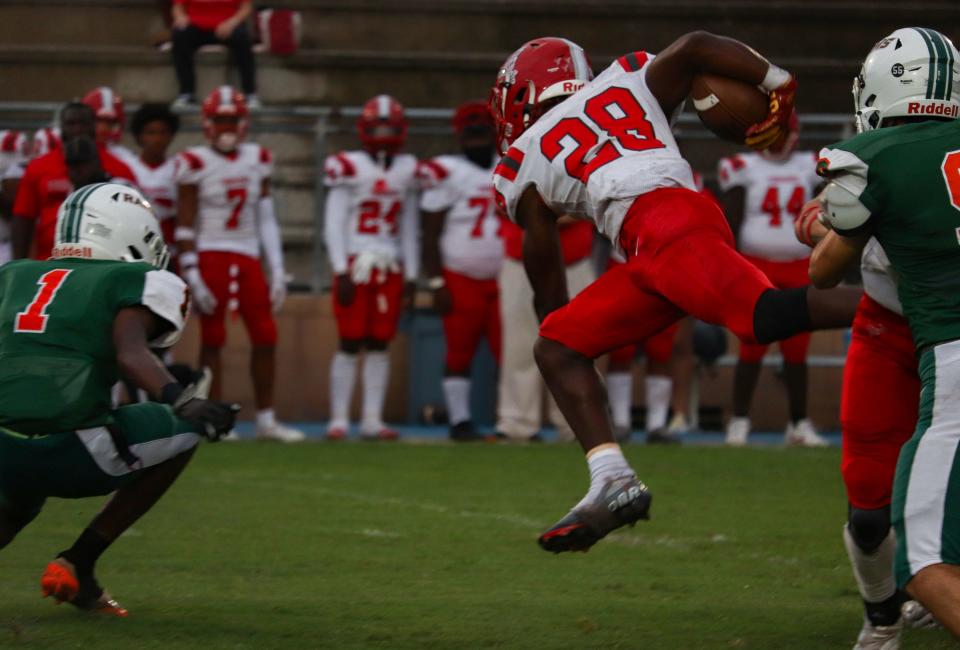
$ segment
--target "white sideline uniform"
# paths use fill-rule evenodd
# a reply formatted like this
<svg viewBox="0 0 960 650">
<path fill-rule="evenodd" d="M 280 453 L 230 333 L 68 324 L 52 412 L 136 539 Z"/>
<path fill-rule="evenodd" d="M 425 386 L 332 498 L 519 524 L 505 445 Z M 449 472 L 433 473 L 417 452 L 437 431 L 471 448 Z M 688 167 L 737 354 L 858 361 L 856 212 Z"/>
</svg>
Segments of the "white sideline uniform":
<svg viewBox="0 0 960 650">
<path fill-rule="evenodd" d="M 786 262 L 804 259 L 810 257 L 810 249 L 796 239 L 793 225 L 804 205 L 813 195 L 814 189 L 823 181 L 816 173 L 817 153 L 806 151 L 795 151 L 782 161 L 771 160 L 757 153 L 745 153 L 723 158 L 718 165 L 718 181 L 720 189 L 725 192 L 735 187 L 741 187 L 745 190 L 743 219 L 738 236 L 738 250 L 747 255 L 775 262 Z"/>
</svg>

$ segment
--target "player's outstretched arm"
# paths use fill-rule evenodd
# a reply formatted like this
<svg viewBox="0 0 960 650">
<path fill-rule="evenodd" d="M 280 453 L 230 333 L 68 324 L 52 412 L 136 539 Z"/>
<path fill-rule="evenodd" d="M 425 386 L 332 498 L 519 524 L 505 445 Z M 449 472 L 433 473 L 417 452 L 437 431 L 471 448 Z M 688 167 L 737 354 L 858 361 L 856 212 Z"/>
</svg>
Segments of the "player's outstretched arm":
<svg viewBox="0 0 960 650">
<path fill-rule="evenodd" d="M 651 62 L 646 75 L 646 82 L 666 114 L 670 115 L 690 94 L 693 78 L 700 73 L 710 73 L 741 80 L 748 83 L 760 86 L 769 91 L 791 80 L 789 73 L 771 64 L 756 51 L 737 40 L 701 31 L 684 34 L 670 45 Z"/>
<path fill-rule="evenodd" d="M 523 256 L 524 266 L 534 292 L 534 306 L 538 317 L 541 321 L 551 312 L 565 305 L 569 301 L 564 264 L 557 223 L 558 216 L 546 206 L 533 185 L 526 189 L 517 206 L 517 222 L 525 231 L 523 242 Z"/>
<path fill-rule="evenodd" d="M 850 237 L 842 236 L 831 230 L 817 245 L 810 258 L 809 275 L 812 284 L 819 289 L 827 289 L 837 286 L 845 276 L 849 269 L 859 263 L 864 247 L 871 236 L 869 232 Z"/>
<path fill-rule="evenodd" d="M 118 367 L 122 376 L 146 392 L 154 399 L 171 405 L 178 416 L 197 426 L 198 431 L 212 440 L 217 440 L 233 428 L 238 406 L 195 397 L 189 388 L 182 387 L 149 348 L 149 341 L 158 339 L 170 325 L 143 306 L 135 306 L 121 309 L 115 317 L 113 327 L 113 342 L 116 350 Z"/>
</svg>

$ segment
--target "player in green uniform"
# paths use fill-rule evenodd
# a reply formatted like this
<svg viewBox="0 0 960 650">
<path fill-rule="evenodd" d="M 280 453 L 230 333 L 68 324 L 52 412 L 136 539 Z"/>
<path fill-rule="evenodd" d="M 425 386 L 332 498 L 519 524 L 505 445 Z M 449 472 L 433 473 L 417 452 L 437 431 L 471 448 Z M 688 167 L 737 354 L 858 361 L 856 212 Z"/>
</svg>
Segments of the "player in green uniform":
<svg viewBox="0 0 960 650">
<path fill-rule="evenodd" d="M 78 189 L 60 207 L 53 258 L 46 261 L 19 260 L 0 267 L 0 548 L 6 546 L 39 513 L 47 497 L 78 498 L 115 493 L 71 547 L 49 563 L 40 582 L 44 594 L 83 608 L 125 617 L 125 611 L 97 583 L 93 573 L 96 560 L 118 536 L 154 505 L 182 471 L 202 436 L 214 440 L 231 430 L 237 407 L 205 399 L 203 381 L 185 388 L 175 381 L 149 347 L 172 345 L 180 336 L 190 304 L 186 284 L 165 269 L 169 256 L 151 207 L 139 192 L 125 185 L 102 183 Z M 121 376 L 160 401 L 112 409 L 111 389 Z"/>
<path fill-rule="evenodd" d="M 922 386 L 919 421 L 913 438 L 902 448 L 896 473 L 891 516 L 897 538 L 894 566 L 898 585 L 926 606 L 943 625 L 960 637 L 960 456 L 956 455 L 960 441 L 960 122 L 960 55 L 948 39 L 932 29 L 910 28 L 895 31 L 878 43 L 868 56 L 854 86 L 859 135 L 821 151 L 820 172 L 830 180 L 823 196 L 825 219 L 833 231 L 817 246 L 811 259 L 810 276 L 819 288 L 837 284 L 847 267 L 858 262 L 865 243 L 874 235 L 886 252 L 898 277 L 899 295 L 919 355 Z"/>
</svg>

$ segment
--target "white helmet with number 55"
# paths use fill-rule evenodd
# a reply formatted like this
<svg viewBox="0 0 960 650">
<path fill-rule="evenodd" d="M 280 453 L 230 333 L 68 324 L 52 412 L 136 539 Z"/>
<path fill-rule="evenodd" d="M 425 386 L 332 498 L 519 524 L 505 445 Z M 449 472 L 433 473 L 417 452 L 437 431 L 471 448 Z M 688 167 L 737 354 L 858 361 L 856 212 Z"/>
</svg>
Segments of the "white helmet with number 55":
<svg viewBox="0 0 960 650">
<path fill-rule="evenodd" d="M 853 81 L 857 132 L 869 131 L 880 127 L 885 119 L 896 117 L 937 117 L 952 119 L 960 118 L 960 55 L 950 40 L 938 31 L 929 28 L 912 27 L 898 29 L 878 42 L 865 59 L 860 73 Z"/>
<path fill-rule="evenodd" d="M 159 224 L 150 204 L 139 191 L 127 185 L 116 183 L 98 183 L 80 188 L 69 195 L 58 211 L 55 241 L 52 257 L 57 258 L 85 258 L 147 263 L 159 269 L 165 269 L 169 260 L 169 253 L 163 238 Z"/>
</svg>

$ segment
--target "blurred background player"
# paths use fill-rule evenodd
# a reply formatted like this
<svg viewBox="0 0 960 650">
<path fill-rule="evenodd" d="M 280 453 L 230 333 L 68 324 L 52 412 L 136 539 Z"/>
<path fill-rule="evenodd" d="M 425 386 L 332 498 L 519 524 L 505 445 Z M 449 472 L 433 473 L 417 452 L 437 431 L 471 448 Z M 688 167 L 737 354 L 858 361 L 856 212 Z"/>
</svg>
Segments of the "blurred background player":
<svg viewBox="0 0 960 650">
<path fill-rule="evenodd" d="M 791 289 L 809 285 L 807 272 L 810 249 L 796 240 L 792 227 L 803 207 L 822 181 L 816 174 L 816 153 L 796 150 L 799 137 L 799 122 L 795 111 L 790 117 L 789 129 L 781 143 L 763 152 L 738 154 L 721 160 L 718 169 L 719 186 L 723 193 L 723 207 L 735 236 L 738 250 L 778 288 Z M 816 431 L 807 414 L 808 369 L 806 360 L 811 334 L 805 331 L 778 343 L 783 357 L 783 378 L 789 405 L 789 419 L 785 431 L 785 444 L 818 447 L 829 444 Z M 732 415 L 726 427 L 726 445 L 745 446 L 750 430 L 749 410 L 762 366 L 762 360 L 769 346 L 741 342 L 739 356 L 734 375 Z"/>
<path fill-rule="evenodd" d="M 95 140 L 95 115 L 90 106 L 80 103 L 68 103 L 59 112 L 59 128 L 63 144 L 45 154 L 30 161 L 19 184 L 13 209 L 13 221 L 11 225 L 11 235 L 14 259 L 31 257 L 42 260 L 47 259 L 52 252 L 58 208 L 73 189 L 64 152 L 65 145 L 74 138 L 83 136 Z M 107 178 L 122 179 L 134 183 L 136 179 L 129 167 L 111 154 L 101 145 L 97 145 L 96 149 L 100 167 Z"/>
<path fill-rule="evenodd" d="M 26 135 L 17 131 L 5 130 L 0 132 L 0 266 L 12 258 L 10 235 L 12 209 L 20 179 L 23 175 L 28 160 L 29 146 Z"/>
<path fill-rule="evenodd" d="M 273 313 L 280 309 L 286 297 L 285 274 L 279 232 L 271 194 L 272 156 L 264 146 L 244 141 L 248 125 L 248 112 L 243 95 L 229 86 L 221 86 L 208 95 L 202 106 L 204 133 L 209 144 L 189 148 L 177 157 L 177 225 L 175 236 L 180 254 L 181 273 L 191 289 L 195 307 L 200 314 L 202 343 L 200 367 L 209 367 L 215 375 L 211 395 L 220 397 L 221 350 L 226 340 L 225 316 L 238 314 L 243 318 L 252 346 L 250 369 L 256 402 L 256 438 L 290 442 L 302 441 L 305 435 L 276 421 L 273 406 L 277 331 Z M 261 250 L 271 279 L 268 286 L 261 263 Z"/>
<path fill-rule="evenodd" d="M 499 439 L 517 441 L 541 441 L 540 431 L 543 423 L 543 404 L 546 396 L 547 419 L 557 429 L 559 440 L 569 441 L 574 439 L 573 432 L 544 384 L 533 355 L 533 347 L 537 338 L 539 321 L 533 306 L 534 293 L 523 267 L 523 245 L 524 231 L 505 217 L 502 224 L 505 256 L 498 280 L 500 294 L 502 350 L 498 393 L 496 431 Z M 585 288 L 596 278 L 592 256 L 595 228 L 591 223 L 567 218 L 561 220 L 559 232 L 565 270 L 567 288 L 572 296 Z"/>
<path fill-rule="evenodd" d="M 189 307 L 189 293 L 182 280 L 166 270 L 167 252 L 150 207 L 136 190 L 117 184 L 99 184 L 70 194 L 60 213 L 53 259 L 47 261 L 19 260 L 0 268 L 0 415 L 0 548 L 5 547 L 39 514 L 48 497 L 81 498 L 114 494 L 71 546 L 48 564 L 41 579 L 42 594 L 83 609 L 120 617 L 128 614 L 96 581 L 95 564 L 112 543 L 158 501 L 182 472 L 203 436 L 215 440 L 232 428 L 235 407 L 206 400 L 201 386 L 181 387 L 154 356 L 148 346 L 171 346 L 179 339 Z M 121 375 L 149 393 L 156 402 L 117 408 L 111 407 L 111 387 Z"/>
<path fill-rule="evenodd" d="M 252 12 L 252 0 L 174 0 L 172 8 L 172 57 L 180 93 L 173 104 L 174 108 L 182 108 L 196 103 L 196 76 L 194 60 L 195 51 L 204 45 L 221 44 L 227 47 L 239 72 L 241 85 L 249 109 L 259 109 L 260 103 L 256 94 L 256 66 L 252 48 L 252 41 L 247 22 Z"/>
<path fill-rule="evenodd" d="M 503 262 L 503 246 L 500 220 L 497 215 L 492 183 L 492 174 L 495 161 L 495 135 L 492 117 L 486 102 L 469 102 L 458 107 L 453 118 L 453 126 L 463 154 L 438 157 L 421 164 L 421 177 L 425 189 L 421 197 L 423 237 L 423 264 L 432 293 L 434 310 L 443 317 L 446 352 L 443 386 L 451 428 L 450 437 L 455 440 L 474 440 L 480 437 L 474 429 L 470 411 L 470 366 L 481 339 L 485 337 L 495 358 L 499 361 L 501 340 L 500 325 L 499 292 L 496 280 Z"/>
<path fill-rule="evenodd" d="M 125 125 L 125 113 L 122 98 L 109 87 L 101 86 L 90 91 L 83 97 L 82 102 L 93 109 L 95 116 L 95 136 L 97 143 L 103 145 L 110 154 L 124 162 L 129 166 L 136 157 L 130 149 L 120 143 Z"/>
<path fill-rule="evenodd" d="M 159 221 L 165 240 L 170 248 L 174 245 L 174 232 L 176 221 L 176 207 L 177 187 L 175 172 L 177 158 L 168 156 L 168 150 L 179 129 L 181 119 L 164 104 L 144 104 L 131 117 L 130 130 L 139 148 L 139 154 L 127 161 L 136 176 L 137 185 L 150 202 Z M 171 253 L 175 256 L 176 251 L 171 248 Z"/>
<path fill-rule="evenodd" d="M 673 386 L 671 358 L 673 354 L 674 341 L 679 328 L 679 323 L 675 323 L 645 341 L 641 346 L 646 360 L 644 385 L 646 416 L 645 421 L 646 443 L 662 443 L 679 442 L 676 434 L 669 431 L 667 426 Z M 628 442 L 632 434 L 633 364 L 637 354 L 638 345 L 626 345 L 610 353 L 606 377 L 606 382 L 615 437 L 618 442 Z M 622 256 L 615 254 L 610 257 L 609 269 L 622 264 Z"/>
<path fill-rule="evenodd" d="M 340 342 L 330 368 L 331 418 L 327 433 L 329 439 L 342 439 L 348 434 L 350 408 L 359 352 L 364 349 L 361 436 L 367 439 L 396 440 L 398 433 L 383 423 L 382 413 L 389 374 L 388 346 L 396 333 L 401 311 L 411 301 L 419 264 L 418 241 L 417 159 L 410 154 L 398 153 L 406 141 L 407 123 L 402 105 L 390 95 L 378 95 L 367 101 L 356 124 L 363 150 L 338 153 L 327 158 L 325 166 L 327 188 L 324 236 L 333 273 L 333 305 Z"/>
</svg>

